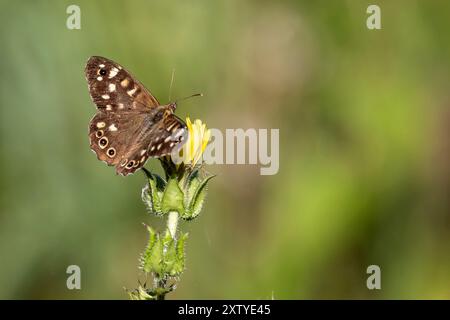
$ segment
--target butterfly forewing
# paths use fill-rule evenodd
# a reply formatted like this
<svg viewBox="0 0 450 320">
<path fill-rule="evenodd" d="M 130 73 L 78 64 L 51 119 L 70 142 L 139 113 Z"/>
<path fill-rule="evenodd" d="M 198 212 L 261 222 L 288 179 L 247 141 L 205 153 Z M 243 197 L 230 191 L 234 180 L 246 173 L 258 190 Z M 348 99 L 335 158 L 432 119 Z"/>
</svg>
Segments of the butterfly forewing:
<svg viewBox="0 0 450 320">
<path fill-rule="evenodd" d="M 156 107 L 160 104 L 154 96 L 138 81 L 127 71 L 120 65 L 108 59 L 102 57 L 94 56 L 89 59 L 86 65 L 85 72 L 90 94 L 93 101 L 98 107 L 110 111 L 118 111 L 126 109 L 131 110 L 148 110 L 148 108 Z"/>
<path fill-rule="evenodd" d="M 186 139 L 188 134 L 186 126 L 182 120 L 175 116 L 176 115 L 171 114 L 163 119 L 151 132 L 152 139 L 148 147 L 148 153 L 149 157 L 159 157 L 170 154 L 178 147 L 180 147 Z"/>
<path fill-rule="evenodd" d="M 116 168 L 116 172 L 125 175 L 133 173 L 144 165 L 149 157 L 159 157 L 170 154 L 173 150 L 178 150 L 186 139 L 187 131 L 186 126 L 183 121 L 174 115 L 175 104 L 162 106 L 158 102 L 143 85 L 138 82 L 131 74 L 118 64 L 108 59 L 100 57 L 91 57 L 87 63 L 85 71 L 91 97 L 98 108 L 97 113 L 91 121 L 89 128 L 89 135 L 91 148 L 96 154 L 98 159 Z"/>
</svg>

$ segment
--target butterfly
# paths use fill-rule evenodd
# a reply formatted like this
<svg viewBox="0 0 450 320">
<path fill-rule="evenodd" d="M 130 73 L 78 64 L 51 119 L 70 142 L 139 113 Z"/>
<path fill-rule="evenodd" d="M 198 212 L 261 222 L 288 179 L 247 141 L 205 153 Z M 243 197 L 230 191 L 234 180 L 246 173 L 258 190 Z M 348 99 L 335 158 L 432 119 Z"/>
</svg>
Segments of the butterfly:
<svg viewBox="0 0 450 320">
<path fill-rule="evenodd" d="M 87 62 L 85 69 L 85 74 L 91 98 L 97 107 L 97 112 L 90 122 L 89 127 L 90 146 L 99 160 L 103 161 L 110 166 L 115 166 L 116 173 L 126 176 L 143 167 L 149 157 L 162 157 L 180 149 L 187 136 L 187 128 L 185 123 L 173 113 L 178 105 L 174 102 L 162 106 L 155 97 L 136 79 L 120 65 L 104 57 L 92 56 Z"/>
</svg>

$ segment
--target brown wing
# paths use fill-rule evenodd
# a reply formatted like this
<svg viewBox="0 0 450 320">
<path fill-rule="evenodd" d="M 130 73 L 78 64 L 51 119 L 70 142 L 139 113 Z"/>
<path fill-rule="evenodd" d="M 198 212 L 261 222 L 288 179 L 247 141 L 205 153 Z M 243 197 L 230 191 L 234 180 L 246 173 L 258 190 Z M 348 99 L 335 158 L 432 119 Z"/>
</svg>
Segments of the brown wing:
<svg viewBox="0 0 450 320">
<path fill-rule="evenodd" d="M 134 113 L 130 111 L 124 111 L 120 114 L 113 112 L 107 112 L 99 110 L 92 120 L 90 121 L 89 130 L 90 146 L 100 160 L 111 166 L 114 165 L 119 165 L 121 160 L 132 145 L 140 142 L 136 138 L 140 136 L 140 131 L 144 128 L 153 125 L 146 120 L 149 116 L 144 113 Z"/>
<path fill-rule="evenodd" d="M 125 176 L 132 173 L 141 168 L 150 157 L 159 157 L 170 154 L 174 150 L 182 145 L 186 138 L 187 133 L 186 126 L 182 120 L 172 114 L 168 114 L 164 116 L 160 116 L 164 109 L 160 106 L 160 110 L 148 113 L 141 113 L 130 111 L 124 111 L 120 114 L 112 112 L 99 111 L 91 121 L 89 130 L 90 144 L 91 148 L 96 154 L 98 159 L 111 166 L 115 166 L 117 173 Z"/>
<path fill-rule="evenodd" d="M 125 176 L 141 168 L 145 163 L 149 157 L 160 157 L 171 154 L 175 150 L 179 150 L 186 140 L 187 134 L 187 128 L 183 121 L 174 115 L 172 114 L 166 114 L 161 120 L 153 125 L 150 130 L 144 130 L 139 134 L 136 135 L 136 140 L 126 152 L 121 159 L 118 165 L 116 165 L 116 172 Z"/>
<path fill-rule="evenodd" d="M 89 89 L 90 96 L 99 109 L 103 109 L 106 111 L 139 110 L 147 110 L 159 106 L 159 103 L 155 97 L 138 81 L 127 71 L 123 67 L 109 59 L 97 56 L 92 56 L 87 62 L 85 69 L 85 74 Z"/>
<path fill-rule="evenodd" d="M 120 65 L 106 58 L 93 56 L 88 60 L 85 71 L 91 97 L 98 108 L 97 113 L 91 121 L 89 127 L 90 148 L 96 153 L 98 159 L 111 166 L 116 166 L 116 172 L 125 175 L 133 173 L 144 165 L 149 157 L 158 157 L 169 154 L 177 147 L 181 146 L 187 131 L 184 122 L 171 113 L 171 106 L 160 106 L 159 102 L 152 96 L 148 90 Z"/>
</svg>

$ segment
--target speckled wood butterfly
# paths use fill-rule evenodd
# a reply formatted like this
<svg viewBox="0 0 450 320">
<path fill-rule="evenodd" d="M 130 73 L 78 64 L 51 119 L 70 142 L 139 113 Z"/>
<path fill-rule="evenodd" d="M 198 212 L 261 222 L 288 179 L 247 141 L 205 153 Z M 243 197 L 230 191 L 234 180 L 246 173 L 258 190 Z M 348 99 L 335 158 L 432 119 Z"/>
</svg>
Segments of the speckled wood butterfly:
<svg viewBox="0 0 450 320">
<path fill-rule="evenodd" d="M 147 89 L 119 64 L 103 57 L 93 56 L 87 62 L 85 72 L 91 98 L 97 106 L 97 113 L 90 122 L 89 129 L 90 146 L 100 160 L 111 166 L 115 166 L 117 173 L 125 176 L 134 172 L 142 167 L 149 157 L 159 157 L 170 154 L 173 150 L 181 147 L 187 135 L 186 124 L 174 114 L 176 107 L 176 102 L 161 106 L 158 101 Z"/>
</svg>

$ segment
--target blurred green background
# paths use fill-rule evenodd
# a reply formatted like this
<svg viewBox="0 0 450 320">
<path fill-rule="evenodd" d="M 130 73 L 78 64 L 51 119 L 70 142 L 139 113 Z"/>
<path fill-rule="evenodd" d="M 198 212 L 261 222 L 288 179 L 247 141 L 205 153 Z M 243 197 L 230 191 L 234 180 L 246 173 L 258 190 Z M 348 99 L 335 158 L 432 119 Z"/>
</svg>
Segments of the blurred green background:
<svg viewBox="0 0 450 320">
<path fill-rule="evenodd" d="M 83 71 L 89 55 L 102 55 L 123 64 L 163 102 L 167 102 L 172 69 L 176 69 L 172 98 L 203 91 L 205 97 L 182 102 L 176 112 L 182 117 L 200 118 L 213 128 L 280 128 L 280 169 L 277 175 L 261 176 L 257 165 L 216 165 L 206 168 L 219 176 L 210 184 L 208 200 L 200 218 L 191 223 L 183 223 L 180 228 L 191 231 L 187 247 L 187 269 L 171 299 L 251 298 L 256 299 L 355 298 L 450 298 L 450 93 L 450 41 L 450 2 L 444 1 L 160 1 L 1 1 L 0 9 L 0 131 L 0 298 L 127 299 L 123 287 L 137 288 L 138 258 L 148 238 L 142 222 L 157 226 L 162 221 L 147 215 L 139 195 L 145 179 L 140 172 L 126 178 L 116 176 L 113 169 L 98 161 L 89 148 L 87 127 L 96 110 L 89 97 Z M 366 268 L 373 263 L 382 267 L 382 291 L 366 289 Z M 366 8 L 374 2 L 381 7 L 382 31 L 366 29 Z M 73 263 L 82 267 L 82 290 L 66 289 L 66 268 Z M 81 7 L 81 30 L 66 29 L 66 7 L 72 3 Z M 158 161 L 149 161 L 146 168 L 157 170 Z"/>
</svg>

